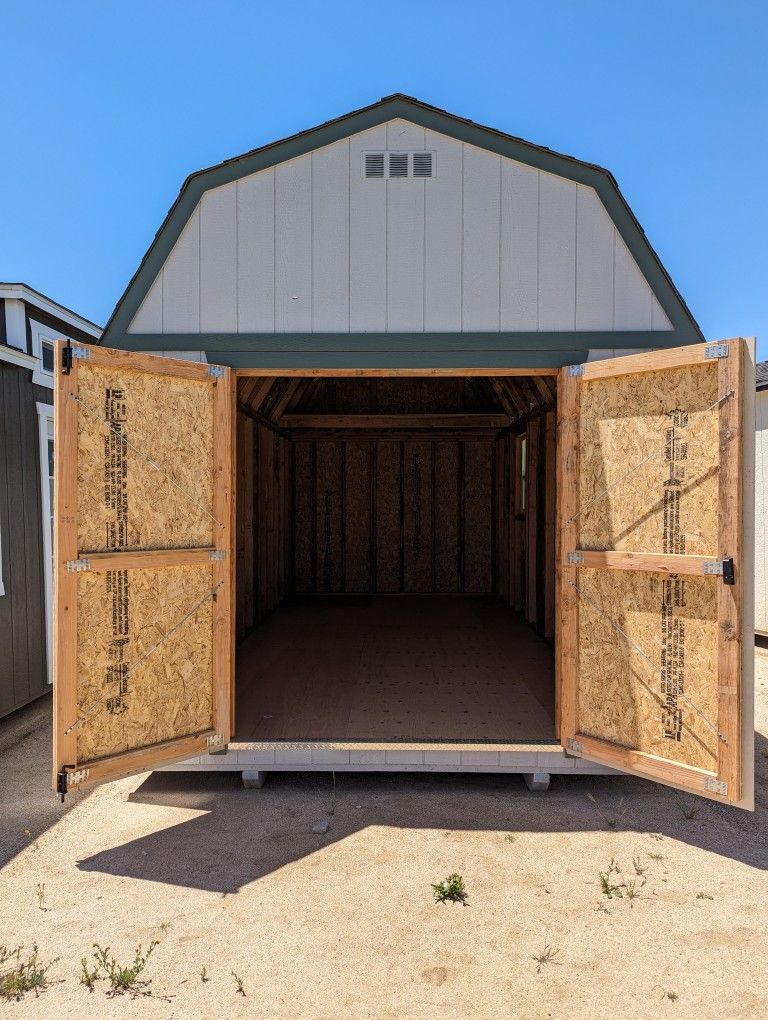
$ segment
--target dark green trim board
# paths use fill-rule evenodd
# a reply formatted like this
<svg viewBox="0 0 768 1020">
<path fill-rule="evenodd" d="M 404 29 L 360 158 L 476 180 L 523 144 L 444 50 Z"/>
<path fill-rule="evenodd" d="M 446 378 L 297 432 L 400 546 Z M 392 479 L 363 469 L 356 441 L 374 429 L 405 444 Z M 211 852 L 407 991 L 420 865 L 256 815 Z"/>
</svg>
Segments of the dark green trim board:
<svg viewBox="0 0 768 1020">
<path fill-rule="evenodd" d="M 338 333 L 134 334 L 113 337 L 110 347 L 139 351 L 190 351 L 271 353 L 292 354 L 302 357 L 319 353 L 338 352 L 363 352 L 394 356 L 401 352 L 419 353 L 427 356 L 435 352 L 461 351 L 471 360 L 474 355 L 482 352 L 537 353 L 579 349 L 661 349 L 699 341 L 699 336 L 690 331 L 684 334 L 668 331 L 564 332 L 533 332 L 369 333 Z"/>
<path fill-rule="evenodd" d="M 582 363 L 588 358 L 589 349 L 561 349 L 550 351 L 532 350 L 483 350 L 479 351 L 453 350 L 422 351 L 404 350 L 386 352 L 366 350 L 303 352 L 273 350 L 269 351 L 237 350 L 205 350 L 208 362 L 238 369 L 305 370 L 309 372 L 315 369 L 369 369 L 386 370 L 409 369 L 528 369 L 557 368 L 565 365 Z"/>
<path fill-rule="evenodd" d="M 128 327 L 186 223 L 204 192 L 324 146 L 395 118 L 400 118 L 451 137 L 595 189 L 674 328 L 659 335 L 667 346 L 704 340 L 701 331 L 622 195 L 614 178 L 607 170 L 464 119 L 405 95 L 395 94 L 367 107 L 280 141 L 270 144 L 191 175 L 187 179 L 105 328 L 101 342 L 107 345 L 136 347 L 139 338 L 128 334 Z M 161 348 L 170 349 L 167 336 Z M 202 337 L 194 349 L 203 348 Z M 611 346 L 622 346 L 616 341 Z"/>
</svg>

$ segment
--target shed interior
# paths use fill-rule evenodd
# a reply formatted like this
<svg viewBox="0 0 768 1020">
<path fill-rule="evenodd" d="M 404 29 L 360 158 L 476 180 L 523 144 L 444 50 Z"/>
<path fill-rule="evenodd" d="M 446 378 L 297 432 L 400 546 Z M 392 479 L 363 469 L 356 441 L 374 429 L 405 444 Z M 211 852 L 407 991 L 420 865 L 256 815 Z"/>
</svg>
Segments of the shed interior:
<svg viewBox="0 0 768 1020">
<path fill-rule="evenodd" d="M 237 447 L 236 580 L 237 653 L 235 738 L 242 741 L 481 742 L 521 743 L 554 741 L 555 425 L 556 380 L 551 377 L 248 377 L 238 379 Z"/>
</svg>

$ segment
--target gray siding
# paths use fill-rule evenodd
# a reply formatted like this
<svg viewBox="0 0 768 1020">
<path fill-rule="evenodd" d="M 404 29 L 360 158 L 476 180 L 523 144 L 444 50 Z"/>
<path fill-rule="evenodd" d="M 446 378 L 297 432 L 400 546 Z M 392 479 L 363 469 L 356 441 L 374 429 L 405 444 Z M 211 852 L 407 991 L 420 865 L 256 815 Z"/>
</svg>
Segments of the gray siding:
<svg viewBox="0 0 768 1020">
<path fill-rule="evenodd" d="M 594 188 L 569 180 L 397 118 L 345 139 L 204 192 L 129 327 L 130 334 L 352 333 L 641 331 L 671 331 L 672 325 Z M 364 153 L 368 151 L 432 151 L 436 160 L 434 179 L 365 180 L 361 170 Z"/>
<path fill-rule="evenodd" d="M 43 557 L 38 425 L 36 401 L 52 403 L 51 390 L 33 385 L 31 370 L 0 362 L 0 539 L 2 543 L 2 567 L 5 595 L 0 597 L 0 717 L 48 692 L 46 655 L 45 588 Z"/>
</svg>

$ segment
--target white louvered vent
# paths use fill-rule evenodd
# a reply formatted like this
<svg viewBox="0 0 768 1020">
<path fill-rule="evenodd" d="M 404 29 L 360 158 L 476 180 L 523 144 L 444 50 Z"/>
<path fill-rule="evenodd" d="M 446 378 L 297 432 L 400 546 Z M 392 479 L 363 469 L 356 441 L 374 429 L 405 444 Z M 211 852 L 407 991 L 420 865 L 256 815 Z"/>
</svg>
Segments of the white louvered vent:
<svg viewBox="0 0 768 1020">
<path fill-rule="evenodd" d="M 365 152 L 363 156 L 363 163 L 362 167 L 363 177 L 369 179 L 422 179 L 434 177 L 434 152 Z"/>
<path fill-rule="evenodd" d="M 385 157 L 383 152 L 370 152 L 364 154 L 364 176 L 367 178 L 377 178 L 382 179 L 385 175 Z"/>
<path fill-rule="evenodd" d="M 388 159 L 389 167 L 389 178 L 407 178 L 409 167 L 409 153 L 395 153 L 391 152 Z"/>
<path fill-rule="evenodd" d="M 431 178 L 433 175 L 433 152 L 415 152 L 412 159 L 413 165 L 413 178 Z"/>
</svg>

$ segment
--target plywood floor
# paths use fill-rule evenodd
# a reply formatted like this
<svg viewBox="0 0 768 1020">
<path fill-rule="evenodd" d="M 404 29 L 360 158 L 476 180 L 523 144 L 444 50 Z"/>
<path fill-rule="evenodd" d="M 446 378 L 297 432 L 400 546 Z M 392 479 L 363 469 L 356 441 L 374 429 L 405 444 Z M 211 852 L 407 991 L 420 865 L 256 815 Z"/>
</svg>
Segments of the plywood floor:
<svg viewBox="0 0 768 1020">
<path fill-rule="evenodd" d="M 485 741 L 520 742 L 554 739 L 554 656 L 551 648 L 497 598 L 481 596 L 317 596 L 299 596 L 285 603 L 242 643 L 238 651 L 236 740 Z"/>
</svg>

